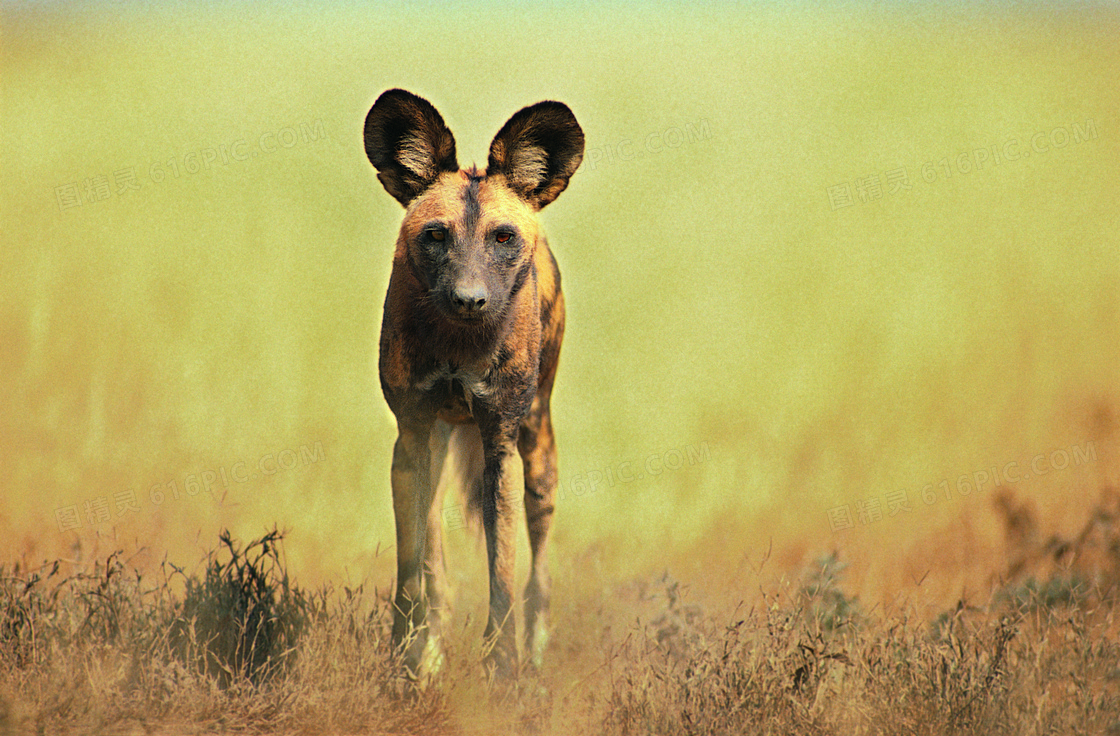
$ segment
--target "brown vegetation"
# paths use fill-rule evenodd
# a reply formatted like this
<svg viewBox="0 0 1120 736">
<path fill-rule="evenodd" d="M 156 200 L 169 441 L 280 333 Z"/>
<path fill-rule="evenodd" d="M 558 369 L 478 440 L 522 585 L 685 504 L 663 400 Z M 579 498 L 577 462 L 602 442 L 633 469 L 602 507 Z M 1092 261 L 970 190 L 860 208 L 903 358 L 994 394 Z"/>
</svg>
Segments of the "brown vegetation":
<svg viewBox="0 0 1120 736">
<path fill-rule="evenodd" d="M 66 575 L 64 563 L 4 571 L 0 595 L 0 733 L 509 733 L 703 734 L 772 733 L 823 734 L 936 734 L 1113 733 L 1120 723 L 1120 656 L 1116 623 L 1120 538 L 1115 489 L 1106 489 L 1076 539 L 1042 535 L 1028 505 L 1005 494 L 992 502 L 1005 519 L 1010 559 L 1004 581 L 986 601 L 964 601 L 928 620 L 910 600 L 870 611 L 845 591 L 844 566 L 834 554 L 727 610 L 707 610 L 670 574 L 632 581 L 612 591 L 613 605 L 582 598 L 560 612 L 560 640 L 544 675 L 525 675 L 514 690 L 486 691 L 481 653 L 465 628 L 450 637 L 448 667 L 431 687 L 417 692 L 399 676 L 391 645 L 391 613 L 386 592 L 352 587 L 303 591 L 286 574 L 277 531 L 243 546 L 224 534 L 200 575 L 188 575 L 167 561 L 154 581 L 135 571 L 117 554 Z"/>
</svg>

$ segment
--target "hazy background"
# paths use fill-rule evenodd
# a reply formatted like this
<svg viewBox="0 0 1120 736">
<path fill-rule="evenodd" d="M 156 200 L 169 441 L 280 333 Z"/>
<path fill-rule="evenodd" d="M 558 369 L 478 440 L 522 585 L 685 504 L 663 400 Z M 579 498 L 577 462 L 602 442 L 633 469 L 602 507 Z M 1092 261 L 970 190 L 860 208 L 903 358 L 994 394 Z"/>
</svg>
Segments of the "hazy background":
<svg viewBox="0 0 1120 736">
<path fill-rule="evenodd" d="M 560 593 L 589 571 L 604 585 L 667 568 L 700 588 L 745 595 L 735 582 L 773 546 L 772 569 L 782 574 L 834 550 L 852 565 L 851 585 L 872 601 L 912 586 L 928 571 L 925 588 L 951 597 L 984 584 L 975 560 L 999 561 L 1002 539 L 992 504 L 993 482 L 962 496 L 957 479 L 1015 464 L 1001 484 L 1032 500 L 1054 528 L 1074 529 L 1102 488 L 1116 484 L 1120 380 L 1120 10 L 1114 5 L 904 3 L 888 8 L 861 3 L 586 5 L 569 9 L 537 4 L 119 3 L 2 3 L 0 241 L 0 561 L 85 560 L 120 548 L 140 566 L 169 559 L 193 566 L 225 526 L 244 539 L 280 524 L 299 580 L 390 583 L 395 569 L 388 466 L 395 429 L 376 382 L 376 338 L 401 208 L 377 183 L 360 138 L 365 114 L 380 91 L 401 86 L 432 100 L 456 135 L 460 164 L 483 163 L 493 133 L 520 107 L 549 97 L 569 104 L 585 130 L 588 150 L 582 168 L 543 219 L 563 274 L 569 323 L 554 402 L 563 483 L 553 555 Z M 459 577 L 483 595 L 482 562 L 467 531 L 450 530 Z M 889 493 L 905 489 L 910 510 L 889 514 Z"/>
</svg>

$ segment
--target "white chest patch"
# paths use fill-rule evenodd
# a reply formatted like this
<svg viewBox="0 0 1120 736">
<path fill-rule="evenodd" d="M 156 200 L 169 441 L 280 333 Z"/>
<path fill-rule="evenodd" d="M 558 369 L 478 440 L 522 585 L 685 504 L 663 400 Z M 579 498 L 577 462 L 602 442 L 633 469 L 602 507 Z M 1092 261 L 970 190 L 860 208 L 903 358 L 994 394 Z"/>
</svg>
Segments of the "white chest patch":
<svg viewBox="0 0 1120 736">
<path fill-rule="evenodd" d="M 470 409 L 474 398 L 483 398 L 489 396 L 493 393 L 493 388 L 488 383 L 489 370 L 484 372 L 465 367 L 452 368 L 446 361 L 437 369 L 431 372 L 415 383 L 416 388 L 425 392 L 429 391 L 439 383 L 445 381 L 461 386 L 463 393 L 463 397 Z"/>
</svg>

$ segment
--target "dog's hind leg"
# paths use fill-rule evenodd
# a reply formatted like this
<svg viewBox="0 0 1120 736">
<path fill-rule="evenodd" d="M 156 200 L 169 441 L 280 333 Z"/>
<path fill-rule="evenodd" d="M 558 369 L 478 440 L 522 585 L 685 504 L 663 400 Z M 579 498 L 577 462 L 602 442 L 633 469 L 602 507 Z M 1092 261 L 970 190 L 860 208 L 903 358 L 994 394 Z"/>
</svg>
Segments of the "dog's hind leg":
<svg viewBox="0 0 1120 736">
<path fill-rule="evenodd" d="M 525 632 L 526 654 L 531 665 L 539 670 L 542 665 L 549 632 L 548 618 L 551 582 L 548 570 L 546 553 L 547 541 L 555 505 L 554 501 L 557 484 L 557 453 L 547 400 L 538 395 L 530 412 L 522 422 L 518 443 L 523 462 L 525 484 L 524 501 L 532 563 L 530 574 L 525 593 Z"/>
</svg>

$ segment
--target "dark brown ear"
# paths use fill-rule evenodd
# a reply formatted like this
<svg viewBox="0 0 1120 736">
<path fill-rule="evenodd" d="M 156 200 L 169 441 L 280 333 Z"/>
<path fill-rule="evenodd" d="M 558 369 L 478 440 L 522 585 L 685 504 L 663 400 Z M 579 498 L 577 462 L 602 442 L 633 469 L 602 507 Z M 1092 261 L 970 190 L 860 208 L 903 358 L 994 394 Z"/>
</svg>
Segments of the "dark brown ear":
<svg viewBox="0 0 1120 736">
<path fill-rule="evenodd" d="M 436 180 L 442 172 L 458 171 L 454 137 L 435 108 L 427 101 L 403 89 L 391 89 L 381 94 L 367 115 L 364 130 L 364 142 L 367 156 L 378 172 L 378 177 L 387 191 L 405 206 Z"/>
<path fill-rule="evenodd" d="M 574 115 L 566 105 L 553 101 L 544 101 L 520 110 L 505 124 L 493 140 L 489 152 L 487 174 L 502 173 L 511 188 L 536 209 L 542 208 L 554 200 L 563 191 L 582 160 L 584 147 L 584 135 Z"/>
</svg>

